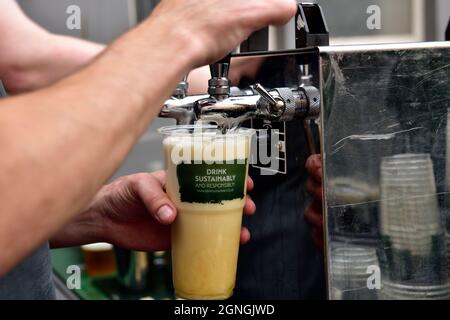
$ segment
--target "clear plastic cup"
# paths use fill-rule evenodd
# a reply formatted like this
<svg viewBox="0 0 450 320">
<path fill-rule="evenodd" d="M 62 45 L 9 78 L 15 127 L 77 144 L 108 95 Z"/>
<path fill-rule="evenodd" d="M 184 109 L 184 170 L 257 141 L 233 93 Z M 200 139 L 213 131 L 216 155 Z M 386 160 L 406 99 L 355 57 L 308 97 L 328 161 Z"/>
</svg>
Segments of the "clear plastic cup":
<svg viewBox="0 0 450 320">
<path fill-rule="evenodd" d="M 381 169 L 381 229 L 383 234 L 389 236 L 394 249 L 408 250 L 417 255 L 430 255 L 432 248 L 433 236 L 441 235 L 442 229 L 440 214 L 436 193 L 436 186 L 432 161 L 429 154 L 404 154 L 391 157 L 387 157 L 382 160 Z"/>
<path fill-rule="evenodd" d="M 434 285 L 430 286 L 424 285 L 406 285 L 387 281 L 383 283 L 383 288 L 382 288 L 384 299 L 389 300 L 450 300 L 450 284 Z"/>
<path fill-rule="evenodd" d="M 368 276 L 367 271 L 369 267 L 379 267 L 379 261 L 376 253 L 376 249 L 370 247 L 354 246 L 346 243 L 342 243 L 331 247 L 331 263 L 330 265 L 333 282 L 333 286 L 338 292 L 347 293 L 340 297 L 332 296 L 335 299 L 376 299 L 376 292 L 367 288 L 367 282 Z"/>
<path fill-rule="evenodd" d="M 251 139 L 254 131 L 249 129 L 238 129 L 226 134 L 221 133 L 215 126 L 172 126 L 159 129 L 165 138 L 163 142 L 167 169 L 166 188 L 168 195 L 177 207 L 178 215 L 172 227 L 172 265 L 174 286 L 177 298 L 202 300 L 207 299 L 227 299 L 232 295 L 235 283 L 242 217 L 245 201 Z"/>
</svg>

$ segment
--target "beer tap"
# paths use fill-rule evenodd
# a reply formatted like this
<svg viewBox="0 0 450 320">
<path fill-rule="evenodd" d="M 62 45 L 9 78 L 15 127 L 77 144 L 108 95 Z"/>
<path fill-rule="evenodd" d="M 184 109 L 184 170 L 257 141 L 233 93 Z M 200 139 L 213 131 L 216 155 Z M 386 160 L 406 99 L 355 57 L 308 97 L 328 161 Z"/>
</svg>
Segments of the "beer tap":
<svg viewBox="0 0 450 320">
<path fill-rule="evenodd" d="M 171 118 L 175 119 L 178 125 L 184 125 L 193 124 L 195 121 L 194 106 L 194 102 L 200 98 L 197 96 L 188 96 L 189 83 L 188 82 L 188 73 L 178 84 L 173 93 L 171 98 L 166 102 L 160 112 L 159 117 L 164 118 Z M 207 98 L 207 95 L 202 96 Z"/>
<path fill-rule="evenodd" d="M 208 95 L 173 97 L 165 102 L 161 112 L 162 117 L 176 118 L 178 124 L 193 124 L 199 121 L 216 124 L 222 129 L 226 130 L 245 120 L 260 119 L 273 122 L 284 121 L 301 120 L 318 117 L 320 110 L 320 97 L 319 90 L 310 85 L 299 85 L 293 88 L 286 87 L 269 90 L 265 88 L 260 84 L 256 84 L 245 90 L 231 90 L 230 79 L 229 81 L 230 55 L 220 61 L 210 66 L 211 76 L 209 82 Z M 232 91 L 238 92 L 231 96 Z"/>
<path fill-rule="evenodd" d="M 321 99 L 319 89 L 313 86 L 308 64 L 300 65 L 298 84 L 291 87 L 283 87 L 268 89 L 257 83 L 243 90 L 234 90 L 229 79 L 229 73 L 231 65 L 231 54 L 216 63 L 210 65 L 211 77 L 208 83 L 208 95 L 193 96 L 178 94 L 165 102 L 161 112 L 161 116 L 175 118 L 179 124 L 193 124 L 197 122 L 216 123 L 220 129 L 227 130 L 246 120 L 262 120 L 266 122 L 281 122 L 297 120 L 303 121 L 311 153 L 315 151 L 311 129 L 309 120 L 318 118 L 320 114 Z M 304 48 L 311 48 L 321 45 L 328 45 L 329 39 L 328 30 L 320 5 L 299 2 L 297 16 L 295 22 L 295 40 L 297 49 Z M 184 87 L 181 82 L 176 93 L 180 93 Z M 312 25 L 310 21 L 316 21 Z"/>
<path fill-rule="evenodd" d="M 221 60 L 214 64 L 210 65 L 211 78 L 208 83 L 208 92 L 211 98 L 218 100 L 224 100 L 230 96 L 231 89 L 231 82 L 229 79 L 229 73 L 231 62 L 231 53 Z"/>
<path fill-rule="evenodd" d="M 316 150 L 312 127 L 312 122 L 319 119 L 321 108 L 320 79 L 311 76 L 317 74 L 319 57 L 317 47 L 322 46 L 327 46 L 329 42 L 329 34 L 322 10 L 317 4 L 305 3 L 298 2 L 298 11 L 294 22 L 282 30 L 288 31 L 282 39 L 290 41 L 278 41 L 277 43 L 289 43 L 289 48 L 278 46 L 274 48 L 275 52 L 283 50 L 279 55 L 272 52 L 261 52 L 257 54 L 249 46 L 247 51 L 240 50 L 238 55 L 251 60 L 253 56 L 267 57 L 267 61 L 280 59 L 284 55 L 292 55 L 297 66 L 284 71 L 290 76 L 277 79 L 268 79 L 267 83 L 277 83 L 268 87 L 263 83 L 266 79 L 263 72 L 256 75 L 262 82 L 257 81 L 246 87 L 233 88 L 229 78 L 231 63 L 231 54 L 210 66 L 211 77 L 208 83 L 207 95 L 186 95 L 187 89 L 186 79 L 179 84 L 172 97 L 164 103 L 160 116 L 176 119 L 178 124 L 215 124 L 222 132 L 239 127 L 241 123 L 251 120 L 251 124 L 254 129 L 272 129 L 278 131 L 277 136 L 284 140 L 276 146 L 280 150 L 286 150 L 285 146 L 287 127 L 284 122 L 296 121 L 304 129 L 310 153 L 315 154 Z M 277 170 L 281 173 L 287 173 L 287 152 L 284 151 L 281 160 L 284 164 L 284 170 Z M 281 32 L 276 32 L 276 37 L 284 34 Z M 287 49 L 292 50 L 295 46 L 296 50 L 289 53 Z M 265 168 L 265 164 L 261 164 L 261 168 Z M 296 76 L 292 77 L 295 72 Z"/>
<path fill-rule="evenodd" d="M 189 74 L 186 74 L 183 79 L 183 80 L 179 82 L 175 90 L 174 89 L 173 97 L 179 99 L 183 99 L 188 95 L 188 91 L 189 87 L 188 78 Z"/>
</svg>

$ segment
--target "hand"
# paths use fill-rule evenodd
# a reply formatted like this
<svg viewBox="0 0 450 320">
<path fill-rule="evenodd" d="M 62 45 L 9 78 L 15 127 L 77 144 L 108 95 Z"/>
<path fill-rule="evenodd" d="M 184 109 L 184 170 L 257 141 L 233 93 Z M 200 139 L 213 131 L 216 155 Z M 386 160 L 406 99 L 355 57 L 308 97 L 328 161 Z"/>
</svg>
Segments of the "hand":
<svg viewBox="0 0 450 320">
<path fill-rule="evenodd" d="M 176 208 L 164 191 L 165 179 L 165 171 L 138 174 L 121 178 L 111 184 L 104 187 L 97 195 L 91 204 L 88 211 L 100 216 L 104 229 L 106 241 L 124 248 L 146 251 L 165 250 L 170 249 L 170 224 L 174 222 L 177 214 Z M 255 205 L 251 199 L 247 197 L 244 209 L 244 213 L 248 215 L 254 214 L 256 209 Z M 244 227 L 241 232 L 241 244 L 250 241 L 250 232 Z M 253 190 L 253 182 L 249 178 L 248 185 L 248 190 Z"/>
<path fill-rule="evenodd" d="M 247 38 L 252 33 L 268 25 L 281 25 L 287 23 L 297 12 L 296 1 L 291 0 L 186 0 L 163 0 L 156 8 L 147 23 L 166 31 L 164 33 L 167 40 L 182 38 L 188 40 L 187 44 L 195 51 L 193 68 L 215 62 L 230 52 Z"/>
<path fill-rule="evenodd" d="M 320 155 L 313 155 L 307 160 L 306 167 L 309 177 L 306 184 L 306 189 L 313 197 L 313 202 L 305 209 L 304 216 L 305 220 L 313 226 L 313 240 L 316 246 L 323 251 L 324 246 L 323 235 L 323 207 L 322 202 L 323 198 L 322 191 L 322 163 Z"/>
</svg>

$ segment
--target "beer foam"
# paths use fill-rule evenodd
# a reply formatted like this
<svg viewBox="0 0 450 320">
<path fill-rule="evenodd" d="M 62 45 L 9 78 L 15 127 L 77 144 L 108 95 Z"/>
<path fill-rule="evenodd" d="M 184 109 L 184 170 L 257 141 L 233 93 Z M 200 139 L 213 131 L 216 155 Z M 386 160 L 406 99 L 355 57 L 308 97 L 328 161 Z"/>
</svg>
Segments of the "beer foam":
<svg viewBox="0 0 450 320">
<path fill-rule="evenodd" d="M 195 135 L 189 136 L 172 136 L 164 139 L 163 143 L 166 150 L 170 150 L 170 154 L 166 154 L 171 158 L 173 163 L 178 164 L 183 161 L 185 162 L 196 161 L 210 161 L 214 162 L 231 161 L 248 158 L 250 142 L 251 137 L 246 136 L 228 135 L 201 135 L 197 136 Z"/>
<path fill-rule="evenodd" d="M 113 245 L 112 244 L 101 242 L 103 243 L 96 243 L 85 245 L 82 246 L 82 249 L 88 251 L 93 251 L 97 252 L 102 251 L 108 251 L 113 249 Z"/>
</svg>

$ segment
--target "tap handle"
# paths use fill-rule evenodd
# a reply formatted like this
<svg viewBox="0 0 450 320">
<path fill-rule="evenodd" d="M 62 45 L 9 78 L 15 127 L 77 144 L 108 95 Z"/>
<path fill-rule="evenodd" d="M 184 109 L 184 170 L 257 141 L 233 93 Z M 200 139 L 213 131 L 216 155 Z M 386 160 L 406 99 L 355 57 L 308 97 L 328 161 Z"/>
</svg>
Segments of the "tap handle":
<svg viewBox="0 0 450 320">
<path fill-rule="evenodd" d="M 189 74 L 188 72 L 178 84 L 172 95 L 175 98 L 182 99 L 186 97 L 188 93 L 189 87 L 188 78 Z"/>
<path fill-rule="evenodd" d="M 254 90 L 270 105 L 272 105 L 272 106 L 277 104 L 277 100 L 260 84 L 255 84 L 257 85 L 253 86 Z"/>
<path fill-rule="evenodd" d="M 228 77 L 230 68 L 231 60 L 231 53 L 219 61 L 211 65 L 210 64 L 211 78 L 208 83 L 209 85 L 208 92 L 210 96 L 216 99 L 221 100 L 229 97 L 230 93 L 230 87 L 231 83 Z"/>
<path fill-rule="evenodd" d="M 231 53 L 217 62 L 211 65 L 210 64 L 210 69 L 212 78 L 224 78 L 228 79 L 231 62 Z"/>
<path fill-rule="evenodd" d="M 276 98 L 267 90 L 260 84 L 255 84 L 252 88 L 260 95 L 262 100 L 263 100 L 268 104 L 269 108 L 269 112 L 273 115 L 281 116 L 284 112 L 286 109 L 286 105 L 285 101 L 281 98 Z"/>
</svg>

